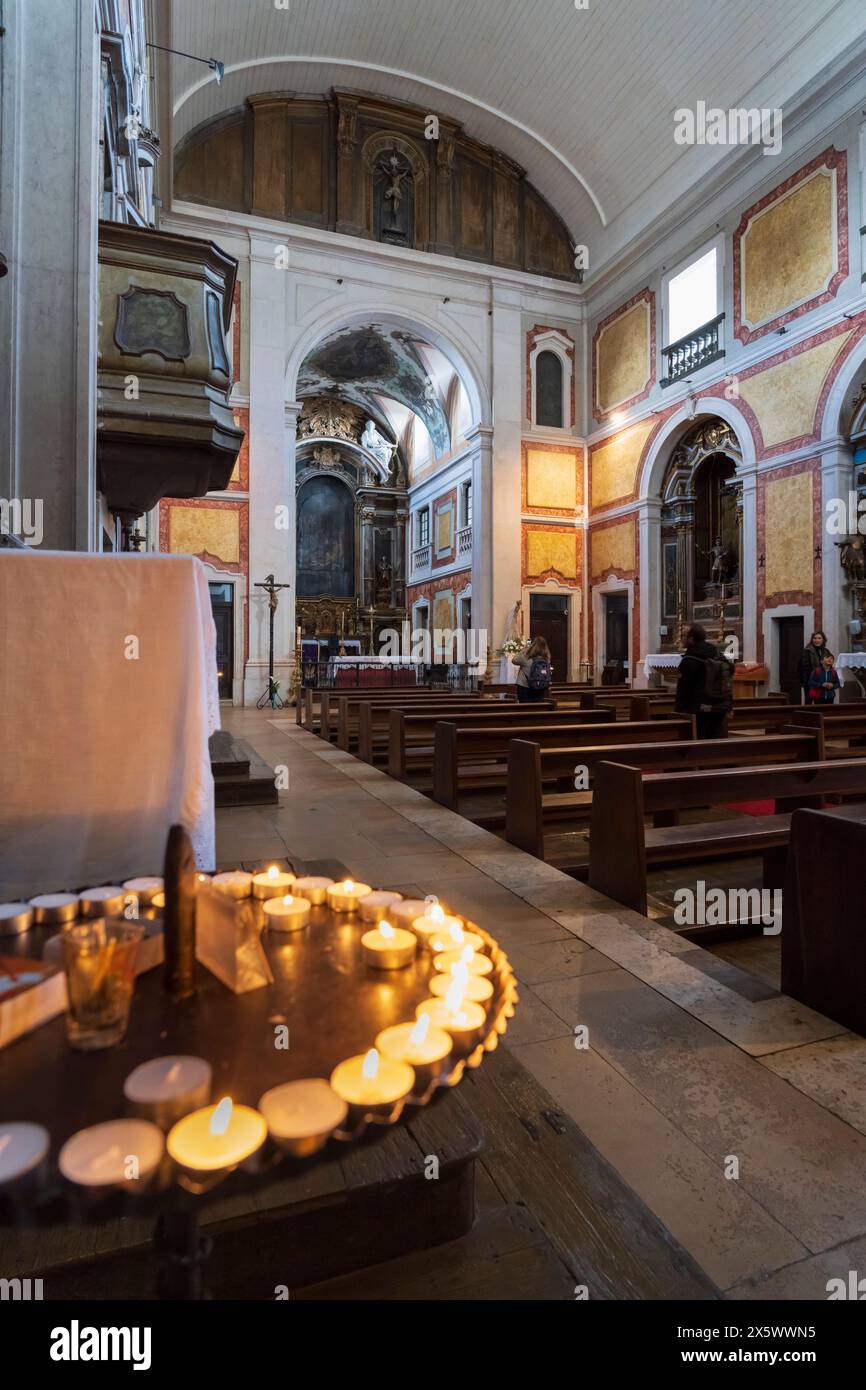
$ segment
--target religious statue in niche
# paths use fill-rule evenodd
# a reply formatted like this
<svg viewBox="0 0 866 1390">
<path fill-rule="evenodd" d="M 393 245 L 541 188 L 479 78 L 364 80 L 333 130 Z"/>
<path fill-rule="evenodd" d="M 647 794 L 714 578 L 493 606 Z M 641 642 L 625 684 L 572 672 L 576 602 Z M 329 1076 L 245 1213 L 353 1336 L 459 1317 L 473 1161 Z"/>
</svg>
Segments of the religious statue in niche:
<svg viewBox="0 0 866 1390">
<path fill-rule="evenodd" d="M 848 583 L 858 583 L 866 580 L 866 543 L 863 536 L 857 535 L 853 539 L 835 543 L 840 546 L 840 562 Z"/>
<path fill-rule="evenodd" d="M 408 159 L 395 148 L 378 160 L 374 167 L 374 234 L 378 240 L 404 245 L 411 245 L 413 240 L 413 173 Z"/>
<path fill-rule="evenodd" d="M 392 565 L 384 556 L 379 559 L 377 567 L 376 586 L 376 593 L 377 601 L 384 601 L 390 603 L 392 582 Z"/>
<path fill-rule="evenodd" d="M 711 583 L 721 585 L 726 582 L 730 569 L 730 549 L 723 541 L 721 536 L 717 535 L 713 544 L 707 554 L 711 561 Z"/>
<path fill-rule="evenodd" d="M 372 419 L 368 419 L 361 437 L 361 445 L 386 468 L 390 469 L 393 456 L 397 447 L 389 442 L 381 435 Z"/>
</svg>

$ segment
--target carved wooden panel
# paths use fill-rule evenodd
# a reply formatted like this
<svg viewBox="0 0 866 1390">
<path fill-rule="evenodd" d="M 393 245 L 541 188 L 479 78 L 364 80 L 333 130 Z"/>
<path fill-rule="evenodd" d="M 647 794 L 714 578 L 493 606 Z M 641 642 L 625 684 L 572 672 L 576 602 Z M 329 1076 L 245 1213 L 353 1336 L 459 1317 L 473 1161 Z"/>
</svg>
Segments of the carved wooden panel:
<svg viewBox="0 0 866 1390">
<path fill-rule="evenodd" d="M 494 173 L 493 214 L 493 259 L 498 264 L 514 268 L 522 268 L 521 224 L 521 190 L 518 178 L 498 167 Z"/>
<path fill-rule="evenodd" d="M 288 163 L 287 134 L 287 109 L 284 101 L 255 100 L 253 104 L 253 164 L 252 211 L 274 217 L 285 218 L 287 213 L 287 185 Z"/>
<path fill-rule="evenodd" d="M 291 220 L 326 226 L 329 219 L 329 125 L 327 111 L 307 117 L 294 118 L 289 107 L 289 165 L 291 185 L 289 216 Z"/>
<path fill-rule="evenodd" d="M 458 233 L 457 254 L 487 260 L 492 258 L 491 232 L 491 170 L 472 159 L 460 158 L 458 162 Z"/>
<path fill-rule="evenodd" d="M 199 139 L 189 143 L 179 151 L 175 166 L 175 194 L 178 198 L 192 201 L 213 202 L 215 191 L 219 193 L 220 205 L 232 210 L 248 210 L 245 182 L 247 111 L 240 111 L 210 124 Z"/>
</svg>

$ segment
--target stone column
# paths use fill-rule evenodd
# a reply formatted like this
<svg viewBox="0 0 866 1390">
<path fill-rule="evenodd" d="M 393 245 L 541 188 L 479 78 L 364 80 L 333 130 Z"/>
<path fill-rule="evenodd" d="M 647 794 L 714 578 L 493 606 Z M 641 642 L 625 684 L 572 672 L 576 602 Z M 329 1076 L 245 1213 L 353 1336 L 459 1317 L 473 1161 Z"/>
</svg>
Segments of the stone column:
<svg viewBox="0 0 866 1390">
<path fill-rule="evenodd" d="M 492 368 L 494 429 L 492 476 L 492 509 L 494 546 L 492 550 L 491 647 L 498 647 L 502 641 L 508 611 L 522 593 L 521 474 L 521 451 L 524 387 L 524 348 L 521 295 L 516 288 L 494 282 L 492 298 Z M 524 615 L 524 632 L 529 636 L 529 612 Z"/>
<path fill-rule="evenodd" d="M 835 542 L 846 540 L 846 536 L 829 534 L 827 526 L 828 505 L 836 499 L 842 499 L 848 508 L 849 493 L 853 491 L 853 459 L 850 449 L 842 445 L 825 450 L 821 460 L 822 529 L 820 543 L 822 550 L 822 598 L 820 622 L 826 634 L 829 647 L 836 654 L 850 650 L 853 642 L 847 624 L 855 616 L 852 598 L 844 588 L 845 576 L 840 563 L 840 548 Z M 850 519 L 856 526 L 856 513 Z M 818 623 L 818 604 L 816 603 L 816 623 Z"/>
<path fill-rule="evenodd" d="M 493 631 L 493 431 L 489 426 L 478 426 L 466 432 L 466 438 L 474 447 L 472 462 L 473 523 L 472 530 L 472 625 L 475 631 L 474 651 L 480 652 L 480 632 L 486 633 L 487 667 L 494 661 L 492 654 L 494 648 L 499 645 L 501 637 Z M 484 668 L 479 668 L 479 675 L 484 675 Z"/>
<path fill-rule="evenodd" d="M 300 405 L 285 406 L 285 301 L 287 273 L 275 266 L 274 238 L 252 236 L 250 253 L 249 368 L 250 390 L 249 448 L 250 468 L 249 533 L 249 650 L 245 673 L 245 705 L 254 704 L 267 686 L 269 610 L 266 595 L 254 586 L 272 572 L 277 583 L 290 583 L 292 588 L 281 592 L 275 623 L 274 650 L 274 672 L 284 698 L 288 692 L 294 639 L 295 523 L 294 457 L 295 425 Z"/>
<path fill-rule="evenodd" d="M 394 518 L 393 571 L 393 602 L 395 607 L 405 610 L 406 602 L 406 577 L 407 543 L 406 532 L 408 517 L 408 510 L 404 507 L 398 507 L 395 511 Z"/>
<path fill-rule="evenodd" d="M 100 197 L 100 55 L 93 0 L 28 0 L 4 9 L 2 123 L 3 138 L 0 150 L 0 251 L 8 261 L 8 273 L 0 285 L 0 496 L 41 504 L 43 548 L 88 550 L 98 547 L 95 471 L 97 264 L 97 222 Z"/>
<path fill-rule="evenodd" d="M 647 684 L 643 666 L 643 658 L 658 651 L 661 643 L 659 631 L 662 610 L 661 503 L 659 498 L 648 498 L 641 503 L 638 514 L 640 563 L 639 606 L 639 626 L 640 658 L 639 663 L 633 674 L 633 685 L 642 688 Z"/>
<path fill-rule="evenodd" d="M 758 605 L 757 488 L 757 471 L 753 469 L 742 475 L 741 530 L 741 552 L 740 557 L 743 646 L 742 658 L 744 662 L 757 662 Z"/>
</svg>

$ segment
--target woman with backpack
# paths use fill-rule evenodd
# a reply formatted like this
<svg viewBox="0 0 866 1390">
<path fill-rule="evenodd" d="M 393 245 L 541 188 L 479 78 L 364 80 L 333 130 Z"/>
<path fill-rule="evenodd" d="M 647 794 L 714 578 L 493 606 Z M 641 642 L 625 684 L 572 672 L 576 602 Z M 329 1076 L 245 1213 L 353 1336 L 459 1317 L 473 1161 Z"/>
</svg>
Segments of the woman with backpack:
<svg viewBox="0 0 866 1390">
<path fill-rule="evenodd" d="M 515 655 L 512 659 L 512 663 L 519 668 L 516 683 L 517 702 L 534 702 L 544 700 L 552 682 L 552 670 L 550 652 L 546 640 L 542 637 L 536 637 L 522 654 Z"/>
</svg>

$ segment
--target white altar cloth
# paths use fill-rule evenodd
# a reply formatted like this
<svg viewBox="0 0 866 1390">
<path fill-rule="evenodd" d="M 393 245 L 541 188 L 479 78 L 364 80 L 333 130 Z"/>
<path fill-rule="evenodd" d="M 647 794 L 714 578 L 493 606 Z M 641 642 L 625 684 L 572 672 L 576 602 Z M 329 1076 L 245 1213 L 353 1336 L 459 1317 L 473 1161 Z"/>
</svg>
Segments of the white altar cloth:
<svg viewBox="0 0 866 1390">
<path fill-rule="evenodd" d="M 118 882 L 135 875 L 161 873 L 169 825 L 181 822 L 190 833 L 200 867 L 215 865 L 214 792 L 207 738 L 219 725 L 215 632 L 205 571 L 193 557 L 146 555 L 101 555 L 2 549 L 0 559 L 0 901 L 47 891 Z"/>
<path fill-rule="evenodd" d="M 648 680 L 653 669 L 677 669 L 681 663 L 682 653 L 650 653 L 644 659 L 644 673 Z"/>
<path fill-rule="evenodd" d="M 842 653 L 836 657 L 835 664 L 837 669 L 851 669 L 856 670 L 866 668 L 866 652 L 860 652 L 858 653 Z"/>
</svg>

